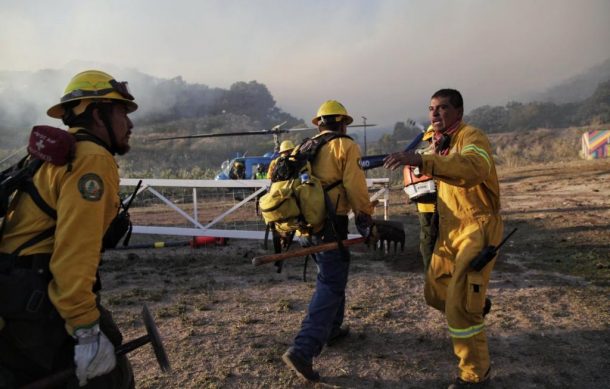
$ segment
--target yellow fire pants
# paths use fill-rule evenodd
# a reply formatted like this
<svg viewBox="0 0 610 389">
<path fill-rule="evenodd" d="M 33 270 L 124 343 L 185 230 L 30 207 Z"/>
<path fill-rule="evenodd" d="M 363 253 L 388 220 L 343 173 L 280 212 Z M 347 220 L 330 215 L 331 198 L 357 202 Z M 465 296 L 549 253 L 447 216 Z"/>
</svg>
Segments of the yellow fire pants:
<svg viewBox="0 0 610 389">
<path fill-rule="evenodd" d="M 453 344 L 454 352 L 459 360 L 460 379 L 470 382 L 478 382 L 484 380 L 490 366 L 489 351 L 484 327 L 483 310 L 490 274 L 495 263 L 495 258 L 479 272 L 469 269 L 469 263 L 487 244 L 497 245 L 501 241 L 503 226 L 501 220 L 499 215 L 463 225 L 444 234 L 442 226 L 429 269 L 426 274 L 424 293 L 427 304 L 445 313 L 449 331 Z"/>
</svg>

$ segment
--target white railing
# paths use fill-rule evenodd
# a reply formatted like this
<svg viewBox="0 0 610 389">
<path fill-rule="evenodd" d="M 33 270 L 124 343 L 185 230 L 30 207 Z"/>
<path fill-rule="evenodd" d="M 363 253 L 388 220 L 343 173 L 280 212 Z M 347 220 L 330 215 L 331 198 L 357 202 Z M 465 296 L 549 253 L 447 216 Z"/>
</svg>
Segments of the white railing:
<svg viewBox="0 0 610 389">
<path fill-rule="evenodd" d="M 265 192 L 271 180 L 195 180 L 173 179 L 142 179 L 142 185 L 135 197 L 143 192 L 148 191 L 185 220 L 190 227 L 150 226 L 134 225 L 132 233 L 157 235 L 196 236 L 203 236 L 248 239 L 264 239 L 265 231 L 216 229 L 211 228 L 249 202 Z M 200 205 L 197 200 L 197 188 L 230 188 L 239 189 L 250 188 L 254 189 L 253 193 L 244 198 L 206 224 L 202 224 L 199 220 L 201 213 L 199 209 Z M 374 178 L 366 180 L 370 191 L 374 191 L 370 200 L 378 200 L 384 210 L 384 218 L 388 219 L 389 209 L 389 203 L 388 178 Z M 192 215 L 186 212 L 155 188 L 192 188 Z M 120 187 L 135 187 L 141 179 L 135 178 L 121 178 Z M 125 203 L 130 200 L 126 198 Z"/>
</svg>

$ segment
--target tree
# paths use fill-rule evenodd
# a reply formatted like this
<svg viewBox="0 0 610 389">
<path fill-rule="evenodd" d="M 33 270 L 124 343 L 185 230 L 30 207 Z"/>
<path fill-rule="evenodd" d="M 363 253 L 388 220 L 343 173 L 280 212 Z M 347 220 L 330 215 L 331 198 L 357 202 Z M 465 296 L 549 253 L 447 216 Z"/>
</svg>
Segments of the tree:
<svg viewBox="0 0 610 389">
<path fill-rule="evenodd" d="M 260 121 L 264 123 L 271 113 L 276 103 L 266 86 L 255 81 L 247 82 L 235 82 L 230 88 L 226 102 L 227 103 L 226 110 L 233 113 L 239 114 L 243 114 Z"/>
<path fill-rule="evenodd" d="M 499 106 L 493 107 L 486 105 L 475 109 L 466 116 L 465 121 L 479 128 L 483 129 L 489 133 L 508 131 L 508 109 Z"/>
<path fill-rule="evenodd" d="M 610 123 L 610 80 L 600 84 L 592 96 L 584 101 L 575 112 L 575 119 L 582 124 L 599 123 Z"/>
<path fill-rule="evenodd" d="M 395 141 L 408 140 L 413 139 L 421 131 L 413 126 L 407 125 L 403 122 L 397 122 L 394 127 L 393 135 L 392 136 Z"/>
</svg>

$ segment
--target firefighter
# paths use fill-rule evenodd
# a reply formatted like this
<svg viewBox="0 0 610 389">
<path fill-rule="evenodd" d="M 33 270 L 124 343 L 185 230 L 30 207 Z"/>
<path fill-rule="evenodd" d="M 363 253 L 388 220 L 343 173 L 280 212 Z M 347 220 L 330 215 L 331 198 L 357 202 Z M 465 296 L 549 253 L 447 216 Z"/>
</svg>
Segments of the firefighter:
<svg viewBox="0 0 610 389">
<path fill-rule="evenodd" d="M 241 161 L 235 161 L 231 169 L 229 176 L 230 179 L 244 179 L 245 177 L 245 166 L 243 162 Z"/>
<path fill-rule="evenodd" d="M 432 176 L 438 184 L 437 193 L 437 211 L 439 215 L 439 233 L 430 266 L 426 274 L 424 290 L 426 302 L 431 306 L 445 313 L 454 351 L 459 361 L 459 375 L 449 388 L 476 388 L 486 386 L 490 377 L 490 360 L 484 322 L 485 296 L 495 259 L 478 272 L 469 268 L 469 264 L 485 246 L 500 244 L 504 226 L 500 216 L 500 197 L 498 180 L 489 141 L 482 131 L 463 122 L 463 98 L 457 90 L 441 89 L 432 96 L 429 108 L 429 117 L 434 129 L 435 155 L 422 155 L 412 152 L 393 153 L 386 158 L 384 167 L 394 169 L 402 165 L 418 166 L 425 175 Z"/>
<path fill-rule="evenodd" d="M 264 168 L 264 165 L 262 164 L 257 164 L 256 171 L 253 178 L 256 179 L 266 179 L 267 177 L 267 173 Z"/>
<path fill-rule="evenodd" d="M 76 373 L 66 385 L 72 387 L 78 385 L 90 388 L 131 388 L 135 386 L 131 367 L 126 356 L 115 356 L 115 348 L 122 343 L 122 336 L 110 313 L 100 305 L 98 267 L 100 262 L 103 236 L 119 209 L 119 176 L 114 154 L 122 155 L 128 152 L 132 123 L 127 115 L 138 108 L 125 82 L 117 82 L 111 75 L 95 70 L 88 70 L 75 75 L 69 82 L 59 103 L 47 110 L 49 117 L 62 119 L 76 139 L 75 153 L 72 162 L 61 167 L 45 162 L 33 177 L 33 182 L 43 202 L 57 213 L 55 219 L 42 210 L 27 193 L 21 193 L 19 200 L 7 216 L 0 251 L 2 259 L 11 258 L 14 262 L 11 270 L 14 276 L 26 274 L 28 279 L 48 284 L 44 298 L 39 296 L 37 305 L 28 307 L 23 316 L 35 312 L 40 315 L 32 319 L 4 317 L 5 325 L 0 332 L 0 380 L 20 387 L 67 368 L 76 367 Z M 48 236 L 40 233 L 44 231 L 49 231 Z"/>
<path fill-rule="evenodd" d="M 347 126 L 353 121 L 342 104 L 332 99 L 323 103 L 312 121 L 318 128 L 320 133 L 316 137 L 335 132 L 343 136 L 331 140 L 321 148 L 312 164 L 312 172 L 326 188 L 332 184 L 338 184 L 327 192 L 331 204 L 337 204 L 336 209 L 329 211 L 334 223 L 329 222 L 312 236 L 308 243 L 317 244 L 347 239 L 348 214 L 351 209 L 355 214 L 359 232 L 364 236 L 368 236 L 371 225 L 373 208 L 370 202 L 365 176 L 358 163 L 361 155 L 359 147 L 353 140 L 345 135 Z M 332 345 L 349 335 L 349 328 L 343 325 L 345 306 L 345 290 L 348 278 L 350 255 L 347 248 L 318 253 L 314 256 L 318 269 L 316 287 L 300 330 L 291 346 L 282 357 L 283 361 L 302 378 L 311 381 L 317 381 L 321 378 L 313 368 L 313 358 L 319 355 L 324 345 Z"/>
<path fill-rule="evenodd" d="M 294 148 L 295 147 L 294 143 L 290 140 L 284 140 L 280 145 L 279 152 L 279 156 L 271 161 L 268 169 L 267 176 L 267 177 L 271 179 L 272 177 L 273 171 L 277 163 L 277 161 L 280 157 L 284 157 L 290 154 Z"/>
</svg>

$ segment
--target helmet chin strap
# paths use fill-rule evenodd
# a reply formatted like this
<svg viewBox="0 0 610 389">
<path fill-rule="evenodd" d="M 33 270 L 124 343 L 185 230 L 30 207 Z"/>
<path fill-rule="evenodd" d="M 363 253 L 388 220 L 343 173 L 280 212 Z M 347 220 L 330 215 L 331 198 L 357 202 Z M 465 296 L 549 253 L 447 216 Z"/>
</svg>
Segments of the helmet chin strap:
<svg viewBox="0 0 610 389">
<path fill-rule="evenodd" d="M 112 126 L 111 121 L 107 114 L 105 110 L 99 110 L 101 120 L 103 122 L 110 140 L 110 146 L 109 148 L 112 154 L 113 155 L 114 155 L 119 151 L 117 143 L 115 134 Z"/>
</svg>

